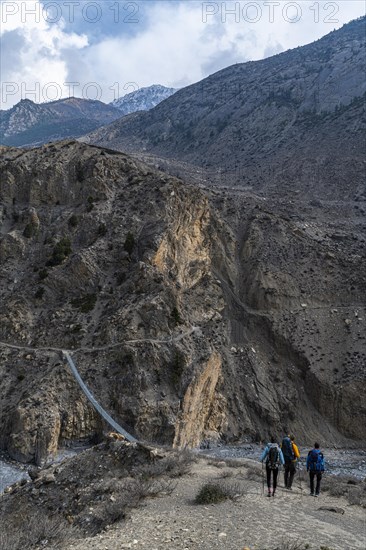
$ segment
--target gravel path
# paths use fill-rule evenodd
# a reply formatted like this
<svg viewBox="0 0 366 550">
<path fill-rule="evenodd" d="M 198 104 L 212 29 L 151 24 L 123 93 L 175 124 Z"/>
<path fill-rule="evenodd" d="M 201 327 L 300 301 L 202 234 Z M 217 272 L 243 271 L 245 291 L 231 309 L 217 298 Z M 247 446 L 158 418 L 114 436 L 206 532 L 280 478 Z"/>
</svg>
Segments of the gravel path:
<svg viewBox="0 0 366 550">
<path fill-rule="evenodd" d="M 345 499 L 330 497 L 324 493 L 317 499 L 308 495 L 308 489 L 297 481 L 291 494 L 280 487 L 274 499 L 264 496 L 260 480 L 247 480 L 245 468 L 219 468 L 208 461 L 200 461 L 193 468 L 190 475 L 180 479 L 174 492 L 168 496 L 146 500 L 140 508 L 132 511 L 126 522 L 111 527 L 103 534 L 64 547 L 68 550 L 119 550 L 127 548 L 150 550 L 241 550 L 246 546 L 252 549 L 272 549 L 290 540 L 310 544 L 310 548 L 319 550 L 322 545 L 332 550 L 366 550 L 365 510 L 358 506 L 350 506 Z M 193 504 L 194 498 L 204 483 L 210 480 L 216 480 L 221 477 L 229 483 L 235 483 L 244 493 L 235 500 L 213 505 L 201 506 Z M 323 506 L 344 509 L 344 514 L 318 510 Z"/>
</svg>

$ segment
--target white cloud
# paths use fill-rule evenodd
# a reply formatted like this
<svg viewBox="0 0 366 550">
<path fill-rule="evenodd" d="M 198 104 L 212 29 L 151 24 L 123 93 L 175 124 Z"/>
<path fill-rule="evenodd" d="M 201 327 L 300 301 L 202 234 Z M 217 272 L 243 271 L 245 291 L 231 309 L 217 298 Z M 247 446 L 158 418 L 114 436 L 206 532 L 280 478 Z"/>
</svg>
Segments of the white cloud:
<svg viewBox="0 0 366 550">
<path fill-rule="evenodd" d="M 68 68 L 64 58 L 65 51 L 79 49 L 87 46 L 88 42 L 86 35 L 79 35 L 65 32 L 65 23 L 61 20 L 56 24 L 49 24 L 42 15 L 42 7 L 39 1 L 29 2 L 17 0 L 11 2 L 3 1 L 0 5 L 1 28 L 0 33 L 2 42 L 1 59 L 2 71 L 1 106 L 9 107 L 21 99 L 28 98 L 37 102 L 41 102 L 57 98 L 58 91 L 57 87 L 49 85 L 53 82 L 58 84 L 64 95 L 68 89 L 62 85 L 67 81 Z M 9 63 L 8 58 L 14 57 L 14 41 L 18 45 L 15 59 L 13 63 Z"/>
<path fill-rule="evenodd" d="M 9 38 L 26 41 L 21 48 L 21 55 L 12 62 L 12 67 L 6 69 L 5 77 L 8 81 L 26 82 L 31 88 L 37 80 L 43 87 L 47 82 L 56 81 L 60 86 L 67 81 L 79 82 L 74 95 L 82 96 L 82 88 L 87 83 L 96 82 L 102 92 L 101 100 L 107 102 L 135 88 L 158 83 L 170 86 L 179 87 L 195 82 L 233 63 L 259 59 L 299 45 L 309 43 L 356 17 L 363 15 L 364 2 L 355 0 L 307 2 L 273 1 L 258 0 L 254 2 L 173 2 L 163 1 L 142 3 L 138 15 L 140 23 L 131 23 L 134 27 L 114 27 L 109 36 L 103 34 L 88 45 L 87 34 L 91 27 L 86 22 L 81 26 L 83 34 L 72 33 L 72 25 L 64 20 L 52 25 L 42 19 L 38 24 L 29 17 L 25 26 L 21 24 L 20 16 L 12 18 L 5 30 L 19 33 Z M 295 17 L 299 19 L 291 24 L 290 19 Z M 17 0 L 17 4 L 31 3 Z M 95 90 L 89 88 L 91 98 Z M 112 13 L 103 12 L 110 18 Z M 118 87 L 112 88 L 117 81 Z M 105 28 L 105 23 L 100 28 Z"/>
</svg>

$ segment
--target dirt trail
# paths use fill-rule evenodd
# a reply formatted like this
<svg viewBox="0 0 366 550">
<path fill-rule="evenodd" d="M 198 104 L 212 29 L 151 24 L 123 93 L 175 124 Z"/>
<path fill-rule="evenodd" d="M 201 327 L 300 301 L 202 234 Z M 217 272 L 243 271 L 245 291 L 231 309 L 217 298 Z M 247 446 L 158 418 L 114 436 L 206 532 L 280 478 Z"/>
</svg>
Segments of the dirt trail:
<svg viewBox="0 0 366 550">
<path fill-rule="evenodd" d="M 352 506 L 343 498 L 330 497 L 323 492 L 317 500 L 309 495 L 307 484 L 295 482 L 293 491 L 289 493 L 280 486 L 274 498 L 266 498 L 260 480 L 249 481 L 246 477 L 244 468 L 220 468 L 202 460 L 194 466 L 191 474 L 179 480 L 175 490 L 170 496 L 146 500 L 140 508 L 132 511 L 128 521 L 109 528 L 106 533 L 63 547 L 67 550 L 88 550 L 92 549 L 119 550 L 127 548 L 157 550 L 167 549 L 172 550 L 241 550 L 246 546 L 252 550 L 270 550 L 292 540 L 309 544 L 310 549 L 319 550 L 322 545 L 330 550 L 364 550 L 366 546 L 366 511 L 358 506 Z M 244 493 L 235 500 L 213 505 L 201 506 L 193 504 L 194 498 L 204 483 L 225 476 L 225 481 L 236 484 Z M 331 507 L 344 510 L 344 514 L 319 510 L 320 507 Z"/>
</svg>

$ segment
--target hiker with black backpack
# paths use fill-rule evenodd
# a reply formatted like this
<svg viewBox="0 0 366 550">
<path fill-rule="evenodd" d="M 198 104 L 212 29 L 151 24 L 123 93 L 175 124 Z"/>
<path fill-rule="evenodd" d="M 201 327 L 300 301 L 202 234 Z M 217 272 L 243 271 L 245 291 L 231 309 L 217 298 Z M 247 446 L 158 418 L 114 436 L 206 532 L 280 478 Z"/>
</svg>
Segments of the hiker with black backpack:
<svg viewBox="0 0 366 550">
<path fill-rule="evenodd" d="M 294 441 L 295 438 L 293 434 L 283 437 L 281 448 L 285 462 L 284 482 L 286 490 L 292 490 L 292 486 L 293 480 L 296 472 L 296 468 L 297 460 L 301 457 L 297 446 Z"/>
<path fill-rule="evenodd" d="M 267 481 L 268 492 L 267 497 L 275 496 L 277 484 L 277 480 L 279 469 L 280 464 L 284 465 L 284 458 L 281 450 L 279 446 L 276 442 L 276 437 L 271 437 L 270 443 L 268 443 L 264 450 L 260 459 L 263 464 L 265 460 Z M 272 490 L 271 487 L 271 476 L 272 478 Z"/>
<path fill-rule="evenodd" d="M 310 482 L 310 495 L 313 496 L 318 497 L 320 493 L 320 485 L 323 473 L 325 469 L 325 465 L 324 456 L 320 449 L 319 443 L 316 442 L 313 449 L 308 453 L 306 464 L 307 470 L 309 472 Z M 316 476 L 316 487 L 314 493 L 314 479 Z"/>
</svg>

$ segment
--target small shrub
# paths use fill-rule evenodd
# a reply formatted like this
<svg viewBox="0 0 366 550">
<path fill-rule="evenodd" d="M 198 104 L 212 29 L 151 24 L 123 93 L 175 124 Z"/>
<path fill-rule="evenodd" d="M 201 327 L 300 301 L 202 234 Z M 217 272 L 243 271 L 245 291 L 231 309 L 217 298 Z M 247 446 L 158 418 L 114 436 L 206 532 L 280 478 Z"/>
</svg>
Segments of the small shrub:
<svg viewBox="0 0 366 550">
<path fill-rule="evenodd" d="M 124 250 L 131 256 L 132 253 L 135 245 L 135 240 L 133 234 L 130 232 L 128 232 L 124 244 Z"/>
<path fill-rule="evenodd" d="M 311 546 L 307 543 L 303 543 L 297 540 L 293 541 L 289 540 L 282 540 L 279 546 L 277 546 L 272 550 L 308 550 Z M 332 550 L 329 548 L 325 547 L 321 547 L 321 550 Z M 262 550 L 266 550 L 268 549 L 264 549 Z"/>
<path fill-rule="evenodd" d="M 30 223 L 28 223 L 25 228 L 23 232 L 23 236 L 27 238 L 31 238 L 36 235 L 38 231 L 38 227 L 34 224 Z"/>
<path fill-rule="evenodd" d="M 107 228 L 106 224 L 102 223 L 101 223 L 98 228 L 98 236 L 100 236 L 101 237 L 106 235 L 107 233 Z"/>
<path fill-rule="evenodd" d="M 179 383 L 184 370 L 185 363 L 184 359 L 184 355 L 179 351 L 176 351 L 173 361 L 171 365 L 172 378 L 173 384 L 177 386 Z"/>
<path fill-rule="evenodd" d="M 171 312 L 171 318 L 175 324 L 176 325 L 181 324 L 182 322 L 182 321 L 179 311 L 177 307 L 174 307 Z"/>
<path fill-rule="evenodd" d="M 40 511 L 30 517 L 24 518 L 25 529 L 20 530 L 16 529 L 12 525 L 8 526 L 5 523 L 0 532 L 0 550 L 22 550 L 26 548 L 37 548 L 49 545 L 55 546 L 61 542 L 65 542 L 74 538 L 80 537 L 80 532 L 74 527 L 69 525 L 64 521 L 59 518 L 49 518 L 44 511 Z"/>
<path fill-rule="evenodd" d="M 42 280 L 46 279 L 48 277 L 49 273 L 47 269 L 45 268 L 44 268 L 39 271 L 39 279 Z"/>
<path fill-rule="evenodd" d="M 76 298 L 71 301 L 71 303 L 74 308 L 78 308 L 82 313 L 88 313 L 94 309 L 97 299 L 97 298 L 96 294 L 88 294 L 78 298 Z"/>
<path fill-rule="evenodd" d="M 124 281 L 125 283 L 126 277 L 126 273 L 122 272 L 120 273 L 118 273 L 117 278 L 117 284 L 118 286 L 122 284 Z"/>
<path fill-rule="evenodd" d="M 221 485 L 217 483 L 207 483 L 202 487 L 198 493 L 195 498 L 195 504 L 215 504 L 223 501 L 228 499 L 229 497 Z"/>
<path fill-rule="evenodd" d="M 79 223 L 79 219 L 77 215 L 73 214 L 70 218 L 68 222 L 70 226 L 71 227 L 75 228 L 78 224 Z"/>
<path fill-rule="evenodd" d="M 93 210 L 94 206 L 94 198 L 91 196 L 89 196 L 87 200 L 87 212 L 91 212 Z"/>
<path fill-rule="evenodd" d="M 221 502 L 228 499 L 234 499 L 239 496 L 243 494 L 243 490 L 237 483 L 231 482 L 227 482 L 220 480 L 219 481 L 206 483 L 200 490 L 195 499 L 195 504 L 213 504 Z"/>
<path fill-rule="evenodd" d="M 45 292 L 45 289 L 43 287 L 39 287 L 35 293 L 35 295 L 34 295 L 36 299 L 42 299 L 43 296 Z"/>
<path fill-rule="evenodd" d="M 54 247 L 52 255 L 50 259 L 46 265 L 51 267 L 59 265 L 70 255 L 72 250 L 71 247 L 71 242 L 68 237 L 64 237 Z"/>
</svg>

